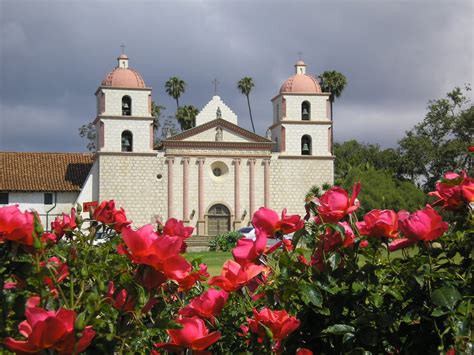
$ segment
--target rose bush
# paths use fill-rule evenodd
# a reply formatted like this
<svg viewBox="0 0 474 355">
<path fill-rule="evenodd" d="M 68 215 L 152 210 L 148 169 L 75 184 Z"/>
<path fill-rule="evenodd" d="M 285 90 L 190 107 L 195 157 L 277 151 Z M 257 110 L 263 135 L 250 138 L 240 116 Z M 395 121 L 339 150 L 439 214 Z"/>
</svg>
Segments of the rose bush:
<svg viewBox="0 0 474 355">
<path fill-rule="evenodd" d="M 0 352 L 70 354 L 84 352 L 92 354 L 185 352 L 202 353 L 279 353 L 300 354 L 323 353 L 472 353 L 472 251 L 473 241 L 472 178 L 462 173 L 448 173 L 436 187 L 433 204 L 415 211 L 372 210 L 357 221 L 359 183 L 349 192 L 339 187 L 333 187 L 307 201 L 305 218 L 262 208 L 253 213 L 252 223 L 256 231 L 256 240 L 239 240 L 232 253 L 233 259 L 224 262 L 221 275 L 210 278 L 206 266 L 199 260 L 186 259 L 186 241 L 194 231 L 176 219 L 135 229 L 122 208 L 117 209 L 113 200 L 89 204 L 77 207 L 52 223 L 51 232 L 46 232 L 33 211 L 22 211 L 16 206 L 0 207 Z M 267 249 L 267 239 L 277 239 L 273 247 Z M 285 239 L 286 234 L 292 234 L 292 240 Z"/>
</svg>

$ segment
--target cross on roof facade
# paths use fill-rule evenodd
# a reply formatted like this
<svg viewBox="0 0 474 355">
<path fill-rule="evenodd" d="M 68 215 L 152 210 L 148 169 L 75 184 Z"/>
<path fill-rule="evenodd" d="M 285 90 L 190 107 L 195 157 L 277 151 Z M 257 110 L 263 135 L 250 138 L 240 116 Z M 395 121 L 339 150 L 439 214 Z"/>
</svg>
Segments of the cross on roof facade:
<svg viewBox="0 0 474 355">
<path fill-rule="evenodd" d="M 124 54 L 124 50 L 126 46 L 126 45 L 122 43 L 120 46 L 122 51 L 122 54 Z"/>
<path fill-rule="evenodd" d="M 218 80 L 217 79 L 216 77 L 212 82 L 214 85 L 214 94 L 217 94 L 217 90 L 218 84 L 220 84 Z"/>
<path fill-rule="evenodd" d="M 299 57 L 299 60 L 303 60 L 302 59 L 303 52 L 299 51 L 297 53 Z"/>
</svg>

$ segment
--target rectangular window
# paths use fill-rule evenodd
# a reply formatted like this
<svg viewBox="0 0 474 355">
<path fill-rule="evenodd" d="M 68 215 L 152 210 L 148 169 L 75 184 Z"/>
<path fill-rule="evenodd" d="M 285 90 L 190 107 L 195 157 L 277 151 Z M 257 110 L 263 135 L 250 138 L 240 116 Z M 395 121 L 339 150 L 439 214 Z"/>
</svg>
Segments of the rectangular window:
<svg viewBox="0 0 474 355">
<path fill-rule="evenodd" d="M 0 192 L 0 205 L 4 204 L 6 204 L 4 205 L 9 204 L 9 194 L 6 192 Z"/>
<path fill-rule="evenodd" d="M 44 193 L 44 203 L 45 205 L 49 205 L 53 204 L 53 194 L 51 193 Z"/>
</svg>

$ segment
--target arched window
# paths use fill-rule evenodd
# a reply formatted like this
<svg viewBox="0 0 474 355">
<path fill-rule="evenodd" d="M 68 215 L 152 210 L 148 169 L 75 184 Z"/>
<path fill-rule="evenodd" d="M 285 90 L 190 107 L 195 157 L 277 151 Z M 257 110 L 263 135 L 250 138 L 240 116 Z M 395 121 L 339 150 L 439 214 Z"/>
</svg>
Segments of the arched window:
<svg viewBox="0 0 474 355">
<path fill-rule="evenodd" d="M 311 136 L 307 135 L 303 135 L 301 139 L 301 155 L 312 155 L 312 143 Z"/>
<path fill-rule="evenodd" d="M 125 116 L 131 116 L 132 110 L 132 101 L 130 97 L 131 96 L 126 95 L 122 97 L 122 115 Z"/>
<path fill-rule="evenodd" d="M 126 130 L 122 132 L 121 139 L 121 151 L 124 152 L 132 152 L 133 150 L 133 136 L 131 132 L 127 130 Z"/>
<path fill-rule="evenodd" d="M 308 101 L 304 101 L 301 106 L 301 119 L 304 120 L 310 120 L 310 104 Z"/>
</svg>

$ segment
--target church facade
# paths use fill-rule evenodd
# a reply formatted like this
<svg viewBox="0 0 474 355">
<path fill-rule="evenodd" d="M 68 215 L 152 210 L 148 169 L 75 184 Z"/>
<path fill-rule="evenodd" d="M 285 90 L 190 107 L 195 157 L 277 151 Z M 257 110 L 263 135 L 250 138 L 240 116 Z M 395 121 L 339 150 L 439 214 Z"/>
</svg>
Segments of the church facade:
<svg viewBox="0 0 474 355">
<path fill-rule="evenodd" d="M 91 166 L 71 204 L 114 199 L 117 205 L 123 207 L 135 226 L 173 217 L 184 220 L 186 224 L 194 227 L 197 235 L 210 236 L 247 226 L 254 211 L 263 206 L 279 211 L 285 208 L 291 213 L 304 214 L 304 198 L 310 187 L 333 182 L 333 162 L 331 134 L 332 125 L 328 93 L 322 92 L 317 80 L 306 73 L 306 66 L 301 60 L 295 64 L 295 73 L 284 82 L 276 96 L 271 99 L 273 107 L 273 121 L 264 137 L 239 127 L 237 115 L 216 95 L 197 115 L 195 127 L 163 140 L 159 149 L 154 149 L 153 117 L 151 113 L 151 89 L 136 70 L 129 68 L 129 58 L 123 54 L 118 59 L 118 64 L 104 79 L 96 92 L 97 114 L 94 121 L 96 129 L 96 151 L 91 158 Z"/>
</svg>

